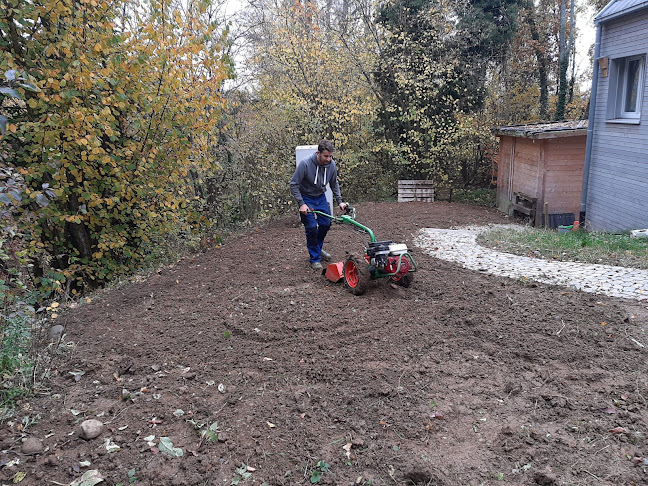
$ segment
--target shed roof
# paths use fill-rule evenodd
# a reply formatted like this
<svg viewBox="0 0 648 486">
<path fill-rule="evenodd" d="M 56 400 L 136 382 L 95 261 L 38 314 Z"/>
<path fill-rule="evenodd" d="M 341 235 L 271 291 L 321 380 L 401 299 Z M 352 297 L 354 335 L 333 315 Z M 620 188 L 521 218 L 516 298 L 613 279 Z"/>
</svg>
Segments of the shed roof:
<svg viewBox="0 0 648 486">
<path fill-rule="evenodd" d="M 641 9 L 648 7 L 648 0 L 613 0 L 605 6 L 595 17 L 595 23 L 602 23 L 634 12 Z"/>
<path fill-rule="evenodd" d="M 544 123 L 529 124 L 501 127 L 495 129 L 495 135 L 500 136 L 507 136 L 539 139 L 564 137 L 580 135 L 587 135 L 588 120 L 567 120 L 567 121 Z"/>
</svg>

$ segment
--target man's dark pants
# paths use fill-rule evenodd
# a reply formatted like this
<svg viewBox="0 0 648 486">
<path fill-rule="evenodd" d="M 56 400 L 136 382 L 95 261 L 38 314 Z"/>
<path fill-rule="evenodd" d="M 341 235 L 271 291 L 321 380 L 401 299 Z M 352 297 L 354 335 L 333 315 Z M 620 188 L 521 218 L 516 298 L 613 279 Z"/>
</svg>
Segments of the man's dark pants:
<svg viewBox="0 0 648 486">
<path fill-rule="evenodd" d="M 330 218 L 325 216 L 309 213 L 305 215 L 300 214 L 301 220 L 305 228 L 307 246 L 309 254 L 309 261 L 312 263 L 321 261 L 321 253 L 324 240 L 327 233 L 330 228 L 331 222 Z M 315 198 L 302 195 L 305 204 L 311 209 L 320 211 L 329 215 L 331 210 L 325 194 Z"/>
</svg>

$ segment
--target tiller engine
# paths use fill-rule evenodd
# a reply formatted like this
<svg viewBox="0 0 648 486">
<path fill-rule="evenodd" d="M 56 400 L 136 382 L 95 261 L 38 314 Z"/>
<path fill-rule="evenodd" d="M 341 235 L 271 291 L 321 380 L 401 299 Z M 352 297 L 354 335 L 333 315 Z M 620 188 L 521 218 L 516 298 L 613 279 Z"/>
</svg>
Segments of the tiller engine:
<svg viewBox="0 0 648 486">
<path fill-rule="evenodd" d="M 417 268 L 415 261 L 409 252 L 406 244 L 396 244 L 391 241 L 376 241 L 373 231 L 355 220 L 356 213 L 354 208 L 347 204 L 346 214 L 337 217 L 318 211 L 311 212 L 329 217 L 336 223 L 352 225 L 356 229 L 369 235 L 370 241 L 361 256 L 347 252 L 347 256 L 344 261 L 329 264 L 323 272 L 327 279 L 337 283 L 342 278 L 346 288 L 355 295 L 361 295 L 366 292 L 369 281 L 380 278 L 387 278 L 398 286 L 409 287 L 414 279 L 412 274 Z"/>
</svg>

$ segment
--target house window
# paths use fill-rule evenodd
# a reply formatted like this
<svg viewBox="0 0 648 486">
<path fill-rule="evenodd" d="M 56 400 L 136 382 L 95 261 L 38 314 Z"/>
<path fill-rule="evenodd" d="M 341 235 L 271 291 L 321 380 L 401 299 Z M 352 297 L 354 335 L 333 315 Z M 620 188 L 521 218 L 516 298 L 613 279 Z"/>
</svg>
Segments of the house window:
<svg viewBox="0 0 648 486">
<path fill-rule="evenodd" d="M 631 123 L 639 123 L 641 112 L 641 107 L 644 84 L 645 56 L 641 55 L 613 60 L 612 65 L 613 75 L 610 80 L 610 85 L 608 111 L 608 121 L 613 121 Z"/>
</svg>

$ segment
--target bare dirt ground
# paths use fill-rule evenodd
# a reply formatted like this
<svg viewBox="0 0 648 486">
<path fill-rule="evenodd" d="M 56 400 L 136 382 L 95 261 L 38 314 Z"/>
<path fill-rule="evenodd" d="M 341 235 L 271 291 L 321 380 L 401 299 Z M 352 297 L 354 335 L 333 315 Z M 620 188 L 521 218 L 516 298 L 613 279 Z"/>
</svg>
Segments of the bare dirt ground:
<svg viewBox="0 0 648 486">
<path fill-rule="evenodd" d="M 387 280 L 372 281 L 365 296 L 357 297 L 308 268 L 303 231 L 295 214 L 250 230 L 209 251 L 185 259 L 154 274 L 93 297 L 92 302 L 64 312 L 54 323 L 65 325 L 65 340 L 76 345 L 59 363 L 47 390 L 21 404 L 16 419 L 0 428 L 0 482 L 9 485 L 19 472 L 23 485 L 69 484 L 88 470 L 98 470 L 107 485 L 307 485 L 631 485 L 648 484 L 648 382 L 647 373 L 648 317 L 645 305 L 538 284 L 483 275 L 413 250 L 419 267 L 411 288 L 393 288 Z M 510 221 L 494 210 L 449 203 L 359 204 L 357 220 L 373 229 L 377 238 L 410 244 L 419 228 Z M 347 251 L 360 252 L 369 238 L 348 226 L 333 225 L 325 247 L 340 261 Z M 79 424 L 93 418 L 106 425 L 99 438 L 84 440 L 74 433 Z M 20 453 L 25 436 L 41 440 L 45 450 L 32 456 Z M 161 449 L 160 438 L 183 450 L 178 458 Z M 199 436 L 211 426 L 219 438 L 209 442 Z M 22 416 L 38 420 L 22 430 Z"/>
</svg>

